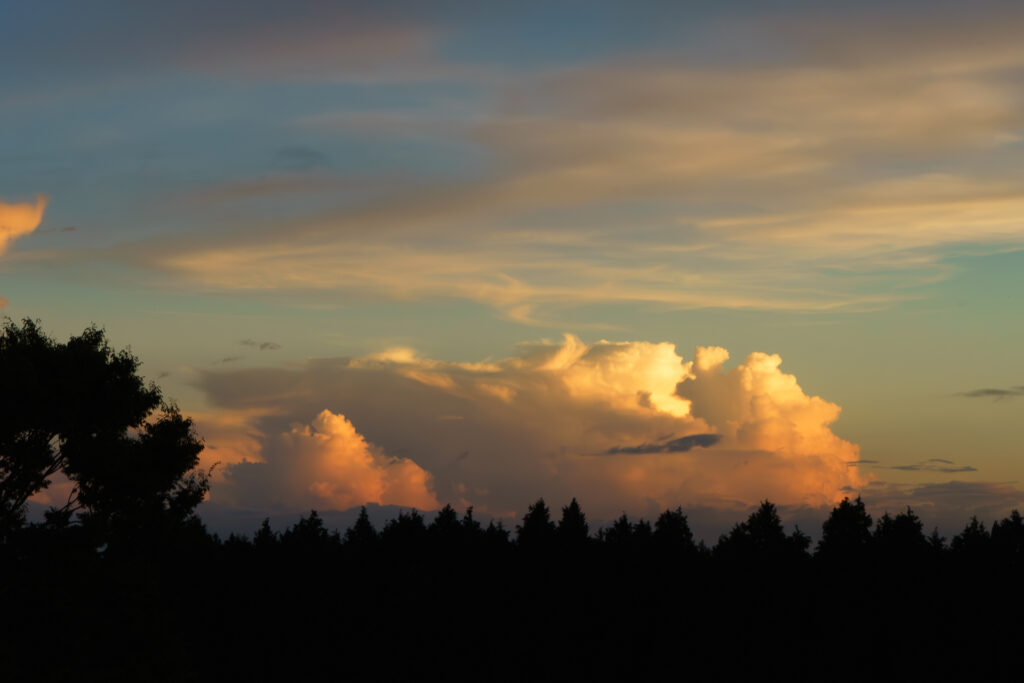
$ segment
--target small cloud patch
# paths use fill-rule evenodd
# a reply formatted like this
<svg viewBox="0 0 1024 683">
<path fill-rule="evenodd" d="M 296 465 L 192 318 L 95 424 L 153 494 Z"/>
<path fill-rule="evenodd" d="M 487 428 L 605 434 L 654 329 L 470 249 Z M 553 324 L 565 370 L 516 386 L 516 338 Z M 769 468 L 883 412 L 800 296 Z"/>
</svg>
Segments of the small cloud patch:
<svg viewBox="0 0 1024 683">
<path fill-rule="evenodd" d="M 250 339 L 242 339 L 239 344 L 257 349 L 262 351 L 267 350 L 278 350 L 282 348 L 281 345 L 270 341 L 265 341 L 261 342 Z"/>
<path fill-rule="evenodd" d="M 605 455 L 632 454 L 669 453 L 686 452 L 696 447 L 708 448 L 719 442 L 722 437 L 718 434 L 695 434 L 659 443 L 648 443 L 635 446 L 616 446 L 605 451 Z"/>
</svg>

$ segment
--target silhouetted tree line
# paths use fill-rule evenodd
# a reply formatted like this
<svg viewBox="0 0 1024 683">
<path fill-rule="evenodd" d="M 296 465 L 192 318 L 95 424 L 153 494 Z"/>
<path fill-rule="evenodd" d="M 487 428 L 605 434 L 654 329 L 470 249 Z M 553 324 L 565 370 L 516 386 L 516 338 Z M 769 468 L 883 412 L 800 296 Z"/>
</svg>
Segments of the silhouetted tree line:
<svg viewBox="0 0 1024 683">
<path fill-rule="evenodd" d="M 201 445 L 189 421 L 137 376 L 138 362 L 129 352 L 114 352 L 96 327 L 60 345 L 42 334 L 36 322 L 5 322 L 0 340 L 0 678 L 7 680 L 418 680 L 634 679 L 660 676 L 714 680 L 783 677 L 787 680 L 940 679 L 1016 679 L 1016 631 L 991 615 L 1019 613 L 1024 521 L 1017 511 L 989 526 L 974 517 L 948 542 L 935 531 L 928 535 L 912 509 L 872 520 L 860 498 L 840 502 L 825 521 L 817 544 L 798 528 L 786 531 L 773 504 L 766 501 L 709 547 L 694 538 L 682 508 L 667 509 L 652 521 L 622 517 L 595 531 L 575 498 L 554 514 L 542 498 L 533 503 L 513 530 L 446 506 L 428 519 L 417 511 L 403 512 L 377 530 L 365 510 L 345 533 L 328 529 L 315 509 L 280 531 L 265 520 L 252 536 L 209 534 L 194 512 L 208 490 L 208 473 L 196 469 Z M 26 501 L 60 474 L 70 495 L 38 522 L 26 521 Z"/>
</svg>

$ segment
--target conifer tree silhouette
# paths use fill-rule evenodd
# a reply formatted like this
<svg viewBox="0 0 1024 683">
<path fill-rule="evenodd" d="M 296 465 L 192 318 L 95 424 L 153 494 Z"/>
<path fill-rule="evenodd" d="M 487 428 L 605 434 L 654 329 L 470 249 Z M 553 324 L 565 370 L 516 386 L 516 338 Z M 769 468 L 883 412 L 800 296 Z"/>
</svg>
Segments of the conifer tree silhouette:
<svg viewBox="0 0 1024 683">
<path fill-rule="evenodd" d="M 692 555 L 696 553 L 696 548 L 693 535 L 686 516 L 680 506 L 674 509 L 666 509 L 657 519 L 654 527 L 653 540 L 657 548 L 663 552 L 682 555 Z"/>
<path fill-rule="evenodd" d="M 550 518 L 550 511 L 541 497 L 534 504 L 530 505 L 526 514 L 523 518 L 522 524 L 516 527 L 518 545 L 525 549 L 536 550 L 550 548 L 554 540 L 556 529 L 555 524 Z"/>
<path fill-rule="evenodd" d="M 951 544 L 951 550 L 954 555 L 963 557 L 965 556 L 975 560 L 988 560 L 987 556 L 991 549 L 991 535 L 985 527 L 984 523 L 978 520 L 977 516 L 972 516 L 962 532 L 953 537 Z"/>
<path fill-rule="evenodd" d="M 253 545 L 256 550 L 263 552 L 269 551 L 276 547 L 279 541 L 277 534 L 272 531 L 268 518 L 264 518 L 259 529 L 254 536 L 253 541 Z"/>
<path fill-rule="evenodd" d="M 569 505 L 562 508 L 562 516 L 557 526 L 556 533 L 559 543 L 563 547 L 571 547 L 583 545 L 588 541 L 589 533 L 589 526 L 576 498 L 573 498 Z"/>
<path fill-rule="evenodd" d="M 348 549 L 360 552 L 364 552 L 375 547 L 378 540 L 378 534 L 369 519 L 366 507 L 362 506 L 358 517 L 354 525 L 347 530 L 344 536 L 344 546 Z"/>
<path fill-rule="evenodd" d="M 991 533 L 993 548 L 1002 560 L 1014 565 L 1019 565 L 1024 557 L 1024 520 L 1016 509 L 1011 512 L 1010 516 L 994 523 Z"/>
<path fill-rule="evenodd" d="M 822 526 L 822 536 L 817 546 L 816 554 L 826 560 L 851 561 L 857 558 L 863 558 L 871 540 L 871 532 L 872 520 L 866 509 L 862 499 L 858 496 L 854 502 L 845 497 L 833 510 Z"/>
</svg>

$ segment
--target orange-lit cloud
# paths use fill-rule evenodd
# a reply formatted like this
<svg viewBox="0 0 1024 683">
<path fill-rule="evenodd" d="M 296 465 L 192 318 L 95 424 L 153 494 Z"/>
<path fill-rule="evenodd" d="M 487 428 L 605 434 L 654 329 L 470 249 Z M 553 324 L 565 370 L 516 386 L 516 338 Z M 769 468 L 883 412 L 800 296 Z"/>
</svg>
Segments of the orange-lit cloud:
<svg viewBox="0 0 1024 683">
<path fill-rule="evenodd" d="M 0 202 L 0 256 L 2 256 L 16 239 L 34 231 L 40 224 L 49 199 L 43 195 L 38 195 L 33 203 L 16 203 L 12 204 Z"/>
<path fill-rule="evenodd" d="M 409 459 L 389 456 L 367 442 L 344 415 L 322 410 L 309 425 L 296 425 L 287 431 L 261 441 L 258 462 L 245 460 L 226 466 L 221 482 L 226 494 L 221 500 L 231 497 L 239 505 L 282 506 L 296 508 L 344 509 L 370 502 L 433 509 L 439 505 L 432 491 L 431 474 Z"/>
<path fill-rule="evenodd" d="M 518 509 L 541 494 L 554 500 L 578 496 L 595 514 L 611 516 L 625 509 L 646 514 L 673 504 L 732 506 L 755 503 L 766 497 L 785 505 L 828 505 L 867 482 L 849 462 L 857 459 L 858 448 L 830 431 L 840 407 L 802 392 L 794 377 L 779 371 L 779 357 L 753 353 L 741 366 L 725 371 L 723 349 L 700 349 L 695 361 L 683 361 L 671 343 L 603 342 L 588 344 L 569 334 L 561 343 L 528 344 L 514 357 L 486 363 L 454 363 L 422 359 L 406 348 L 359 359 L 316 359 L 296 369 L 253 369 L 204 373 L 201 382 L 213 404 L 226 409 L 249 410 L 278 403 L 275 397 L 289 395 L 288 416 L 257 421 L 263 434 L 281 434 L 264 440 L 264 451 L 273 453 L 277 476 L 248 480 L 257 466 L 240 466 L 230 475 L 232 498 L 259 487 L 258 500 L 277 500 L 274 487 L 283 487 L 293 503 L 349 505 L 384 499 L 389 471 L 406 487 L 401 498 L 470 504 L 494 515 Z M 330 406 L 310 427 L 282 429 L 288 417 L 308 413 Z M 408 459 L 381 465 L 361 434 L 390 454 Z M 296 481 L 288 480 L 290 468 L 302 473 Z"/>
</svg>

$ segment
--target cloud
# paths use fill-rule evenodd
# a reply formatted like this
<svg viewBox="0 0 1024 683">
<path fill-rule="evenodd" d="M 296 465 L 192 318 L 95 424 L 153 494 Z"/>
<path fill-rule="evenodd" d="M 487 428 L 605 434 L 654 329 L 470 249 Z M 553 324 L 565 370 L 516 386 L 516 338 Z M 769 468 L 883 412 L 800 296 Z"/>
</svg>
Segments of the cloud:
<svg viewBox="0 0 1024 683">
<path fill-rule="evenodd" d="M 240 341 L 241 345 L 252 347 L 262 351 L 265 350 L 278 350 L 282 348 L 281 345 L 274 342 L 268 341 L 259 342 L 251 339 L 245 339 Z"/>
<path fill-rule="evenodd" d="M 1016 397 L 1024 395 L 1024 386 L 1015 386 L 1006 389 L 998 388 L 983 388 L 961 393 L 960 396 L 975 398 L 993 398 L 997 400 Z"/>
<path fill-rule="evenodd" d="M 930 471 L 946 473 L 952 473 L 975 472 L 979 470 L 972 466 L 954 466 L 953 462 L 941 459 L 931 459 L 918 463 L 903 465 L 894 465 L 886 468 L 890 469 L 904 471 Z"/>
<path fill-rule="evenodd" d="M 241 506 L 259 506 L 292 509 L 308 507 L 332 509 L 344 509 L 370 502 L 430 509 L 440 507 L 431 489 L 431 474 L 409 459 L 389 456 L 367 442 L 344 415 L 323 410 L 307 425 L 296 425 L 287 431 L 262 440 L 259 462 L 245 461 L 227 465 L 220 485 L 224 490 L 224 497 Z"/>
<path fill-rule="evenodd" d="M 696 447 L 709 448 L 721 440 L 721 435 L 715 434 L 695 434 L 688 436 L 669 440 L 663 443 L 647 443 L 636 446 L 615 446 L 604 452 L 609 455 L 626 454 L 673 453 L 686 452 Z"/>
<path fill-rule="evenodd" d="M 874 516 L 886 511 L 892 513 L 903 511 L 908 504 L 922 517 L 927 529 L 937 525 L 944 533 L 958 533 L 973 514 L 988 522 L 1005 517 L 1013 509 L 1024 509 L 1024 492 L 1012 482 L 974 482 L 951 481 L 935 483 L 915 483 L 903 484 L 887 482 L 875 482 L 870 486 L 860 489 L 860 493 Z"/>
<path fill-rule="evenodd" d="M 650 516 L 668 506 L 694 504 L 722 507 L 753 504 L 766 497 L 781 504 L 828 505 L 841 498 L 843 486 L 862 487 L 868 479 L 846 464 L 857 457 L 857 446 L 832 435 L 828 425 L 839 416 L 838 406 L 804 394 L 793 377 L 779 372 L 777 358 L 753 354 L 740 369 L 727 371 L 712 362 L 728 355 L 721 349 L 699 349 L 696 361 L 686 362 L 669 343 L 599 341 L 590 345 L 569 334 L 560 342 L 523 343 L 515 356 L 481 363 L 442 362 L 421 357 L 409 348 L 352 359 L 314 359 L 296 367 L 201 371 L 199 383 L 214 411 L 255 411 L 248 428 L 259 434 L 265 448 L 281 448 L 275 435 L 295 432 L 289 425 L 326 409 L 358 425 L 360 434 L 392 457 L 406 458 L 431 475 L 437 501 L 476 506 L 481 512 L 498 516 L 514 515 L 540 494 L 554 501 L 578 496 L 591 513 L 611 518 L 625 509 Z M 232 487 L 236 498 L 251 485 L 267 487 L 257 498 L 272 500 L 272 478 L 243 482 L 241 467 Z"/>
<path fill-rule="evenodd" d="M 50 79 L 97 78 L 104 74 L 119 81 L 140 72 L 181 71 L 256 79 L 296 81 L 370 81 L 421 77 L 442 68 L 433 58 L 437 32 L 405 13 L 317 0 L 302 0 L 286 12 L 275 2 L 256 0 L 246 3 L 245 12 L 194 0 L 138 8 L 132 3 L 116 0 L 104 10 L 78 8 L 77 3 L 65 3 L 58 21 L 51 14 L 28 12 L 14 19 L 12 39 L 0 48 L 0 58 L 7 60 L 18 54 L 32 53 Z"/>
<path fill-rule="evenodd" d="M 852 467 L 866 465 L 874 469 L 886 469 L 898 471 L 956 473 L 978 472 L 977 468 L 968 465 L 958 466 L 951 460 L 939 458 L 932 458 L 915 463 L 895 465 L 882 464 L 877 460 L 866 460 L 862 459 L 846 463 Z"/>
<path fill-rule="evenodd" d="M 884 22 L 868 33 L 888 58 L 880 61 L 843 22 L 800 33 L 782 21 L 778 34 L 759 34 L 770 43 L 786 34 L 783 62 L 694 60 L 669 50 L 510 74 L 490 85 L 501 108 L 466 102 L 474 116 L 451 115 L 451 107 L 357 113 L 341 121 L 342 133 L 361 138 L 385 124 L 391 136 L 436 131 L 438 137 L 491 161 L 465 178 L 433 166 L 415 177 L 373 183 L 372 192 L 347 193 L 314 217 L 299 215 L 254 232 L 253 221 L 240 221 L 239 235 L 204 237 L 129 256 L 202 287 L 238 291 L 345 292 L 404 300 L 453 297 L 487 304 L 512 321 L 550 325 L 566 307 L 628 303 L 670 308 L 716 307 L 765 310 L 864 311 L 892 305 L 910 296 L 909 287 L 947 276 L 942 255 L 953 245 L 980 244 L 994 250 L 1018 247 L 1024 235 L 1022 178 L 1013 163 L 1024 120 L 1024 88 L 1006 72 L 1024 67 L 1024 49 L 996 18 L 959 17 L 954 23 L 929 25 L 929 39 L 907 41 Z M 232 197 L 284 191 L 321 191 L 355 181 L 312 177 L 230 183 L 205 194 Z M 823 50 L 819 35 L 836 35 L 837 53 Z"/>
<path fill-rule="evenodd" d="M 319 151 L 305 146 L 296 145 L 278 148 L 274 153 L 274 165 L 289 171 L 304 171 L 327 166 L 329 161 L 327 155 Z"/>
<path fill-rule="evenodd" d="M 8 203 L 0 202 L 0 257 L 4 254 L 16 239 L 33 232 L 40 224 L 49 199 L 44 195 L 38 195 L 33 203 Z"/>
</svg>

